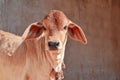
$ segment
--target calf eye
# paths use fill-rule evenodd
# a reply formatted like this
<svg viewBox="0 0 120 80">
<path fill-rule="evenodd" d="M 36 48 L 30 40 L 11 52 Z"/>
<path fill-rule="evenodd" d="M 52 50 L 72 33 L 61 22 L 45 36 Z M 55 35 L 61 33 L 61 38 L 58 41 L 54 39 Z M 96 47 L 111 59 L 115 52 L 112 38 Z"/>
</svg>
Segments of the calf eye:
<svg viewBox="0 0 120 80">
<path fill-rule="evenodd" d="M 65 31 L 67 28 L 67 26 L 64 26 Z"/>
<path fill-rule="evenodd" d="M 43 30 L 47 30 L 46 29 L 43 25 L 42 28 Z"/>
</svg>

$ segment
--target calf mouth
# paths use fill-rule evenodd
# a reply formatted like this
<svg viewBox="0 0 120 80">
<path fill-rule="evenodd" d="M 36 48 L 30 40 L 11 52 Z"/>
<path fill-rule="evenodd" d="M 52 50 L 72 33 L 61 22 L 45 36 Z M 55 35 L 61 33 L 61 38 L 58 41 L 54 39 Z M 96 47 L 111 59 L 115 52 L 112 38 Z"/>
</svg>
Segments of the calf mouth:
<svg viewBox="0 0 120 80">
<path fill-rule="evenodd" d="M 50 49 L 48 50 L 54 51 L 58 50 L 58 47 L 53 46 L 48 48 Z"/>
</svg>

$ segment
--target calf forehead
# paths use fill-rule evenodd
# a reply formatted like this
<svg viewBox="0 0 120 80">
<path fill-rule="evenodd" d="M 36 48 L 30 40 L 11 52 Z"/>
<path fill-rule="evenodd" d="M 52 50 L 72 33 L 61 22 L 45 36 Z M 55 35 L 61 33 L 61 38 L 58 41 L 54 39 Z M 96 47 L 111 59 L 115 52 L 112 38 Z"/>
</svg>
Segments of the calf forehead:
<svg viewBox="0 0 120 80">
<path fill-rule="evenodd" d="M 60 29 L 64 26 L 67 25 L 68 20 L 66 16 L 65 16 L 63 12 L 59 11 L 52 11 L 48 13 L 44 18 L 43 23 L 49 28 L 56 28 Z"/>
</svg>

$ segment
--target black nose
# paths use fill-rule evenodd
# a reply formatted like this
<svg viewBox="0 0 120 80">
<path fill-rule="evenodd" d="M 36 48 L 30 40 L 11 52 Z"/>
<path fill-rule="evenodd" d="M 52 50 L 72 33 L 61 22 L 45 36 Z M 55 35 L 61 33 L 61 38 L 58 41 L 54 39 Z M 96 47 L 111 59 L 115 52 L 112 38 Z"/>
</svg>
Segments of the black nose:
<svg viewBox="0 0 120 80">
<path fill-rule="evenodd" d="M 49 41 L 48 44 L 49 47 L 58 47 L 59 46 L 59 42 L 55 42 Z"/>
</svg>

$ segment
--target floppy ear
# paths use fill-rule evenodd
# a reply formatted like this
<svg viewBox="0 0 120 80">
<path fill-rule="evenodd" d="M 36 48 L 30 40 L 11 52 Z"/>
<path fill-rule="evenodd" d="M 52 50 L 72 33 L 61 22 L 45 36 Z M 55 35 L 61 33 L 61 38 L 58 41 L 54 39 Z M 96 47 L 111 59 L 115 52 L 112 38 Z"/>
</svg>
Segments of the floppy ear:
<svg viewBox="0 0 120 80">
<path fill-rule="evenodd" d="M 87 40 L 83 31 L 79 26 L 72 22 L 70 22 L 68 26 L 68 34 L 70 37 L 71 38 L 74 40 L 82 42 L 83 44 L 87 44 Z"/>
<path fill-rule="evenodd" d="M 43 28 L 42 24 L 38 23 L 40 24 L 36 23 L 34 23 L 30 25 L 23 35 L 25 38 L 26 39 L 33 39 L 38 37 L 41 36 L 44 30 L 44 26 Z"/>
</svg>

